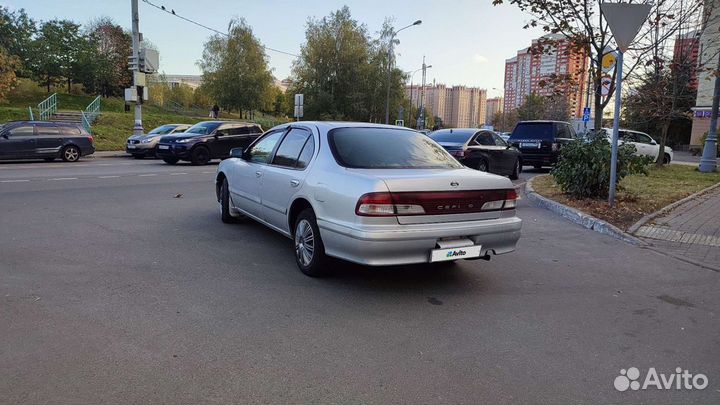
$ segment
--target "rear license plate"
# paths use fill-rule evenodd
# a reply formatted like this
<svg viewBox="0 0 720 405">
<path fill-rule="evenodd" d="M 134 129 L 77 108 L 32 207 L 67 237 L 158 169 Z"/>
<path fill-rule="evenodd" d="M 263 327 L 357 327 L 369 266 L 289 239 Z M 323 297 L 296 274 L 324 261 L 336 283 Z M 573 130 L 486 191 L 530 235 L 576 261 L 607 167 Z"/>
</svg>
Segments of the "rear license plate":
<svg viewBox="0 0 720 405">
<path fill-rule="evenodd" d="M 521 149 L 522 148 L 539 148 L 540 146 L 540 144 L 536 142 L 524 142 L 520 144 Z"/>
<path fill-rule="evenodd" d="M 129 149 L 135 149 L 136 147 L 136 145 L 132 144 L 128 144 L 127 147 Z"/>
<path fill-rule="evenodd" d="M 439 249 L 431 250 L 431 262 L 447 261 L 452 260 L 472 258 L 479 257 L 481 252 L 481 245 L 473 245 L 475 246 L 461 247 L 457 248 Z"/>
<path fill-rule="evenodd" d="M 158 148 L 161 149 L 169 149 L 169 145 L 159 145 Z"/>
</svg>

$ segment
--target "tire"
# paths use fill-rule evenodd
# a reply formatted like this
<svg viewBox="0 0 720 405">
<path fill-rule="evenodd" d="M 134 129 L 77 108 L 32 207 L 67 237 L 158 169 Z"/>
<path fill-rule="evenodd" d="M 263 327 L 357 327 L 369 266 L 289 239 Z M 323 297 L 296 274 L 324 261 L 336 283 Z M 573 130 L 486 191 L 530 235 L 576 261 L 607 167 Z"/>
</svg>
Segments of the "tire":
<svg viewBox="0 0 720 405">
<path fill-rule="evenodd" d="M 132 155 L 134 159 L 143 159 L 145 156 L 141 154 L 134 154 Z"/>
<path fill-rule="evenodd" d="M 476 168 L 478 171 L 489 172 L 489 166 L 486 160 L 484 159 L 480 159 L 477 164 L 476 167 Z"/>
<path fill-rule="evenodd" d="M 666 164 L 664 165 L 670 164 L 671 160 L 670 155 L 666 153 L 665 152 L 663 159 L 663 164 Z"/>
<path fill-rule="evenodd" d="M 306 275 L 312 277 L 319 277 L 327 275 L 328 271 L 326 265 L 327 259 L 314 212 L 309 208 L 302 211 L 297 218 L 293 230 L 293 239 L 296 263 L 301 272 Z"/>
<path fill-rule="evenodd" d="M 522 167 L 520 159 L 516 159 L 513 170 L 509 177 L 512 180 L 517 180 L 522 170 Z"/>
<path fill-rule="evenodd" d="M 177 164 L 179 160 L 178 158 L 170 157 L 166 157 L 162 159 L 166 164 L 173 165 Z"/>
<path fill-rule="evenodd" d="M 211 160 L 210 151 L 206 147 L 200 146 L 196 148 L 191 152 L 191 165 L 206 165 Z"/>
<path fill-rule="evenodd" d="M 55 159 L 55 157 L 47 157 L 43 159 L 47 162 L 53 162 Z"/>
<path fill-rule="evenodd" d="M 73 145 L 68 145 L 63 148 L 61 154 L 62 160 L 66 162 L 75 162 L 79 160 L 81 155 L 79 148 Z"/>
<path fill-rule="evenodd" d="M 235 217 L 230 214 L 230 201 L 228 184 L 227 179 L 223 179 L 223 182 L 221 186 L 220 196 L 221 214 L 221 219 L 223 223 L 229 224 L 238 223 L 241 218 Z"/>
</svg>

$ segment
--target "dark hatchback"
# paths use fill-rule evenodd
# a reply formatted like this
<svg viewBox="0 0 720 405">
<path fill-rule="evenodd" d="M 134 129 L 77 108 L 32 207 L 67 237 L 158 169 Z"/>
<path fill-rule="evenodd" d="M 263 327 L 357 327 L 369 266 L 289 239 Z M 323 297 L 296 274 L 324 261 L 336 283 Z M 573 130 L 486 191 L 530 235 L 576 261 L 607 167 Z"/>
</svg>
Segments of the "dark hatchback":
<svg viewBox="0 0 720 405">
<path fill-rule="evenodd" d="M 574 128 L 568 122 L 558 121 L 524 121 L 517 123 L 509 138 L 508 142 L 522 153 L 523 164 L 532 166 L 537 169 L 546 166 L 551 166 L 556 163 L 561 149 L 563 145 L 572 142 L 576 139 L 576 134 Z"/>
<path fill-rule="evenodd" d="M 42 159 L 49 161 L 59 158 L 67 162 L 75 162 L 82 156 L 93 154 L 95 150 L 93 137 L 80 124 L 42 121 L 12 121 L 0 127 L 0 159 L 6 160 L 13 159 Z"/>
<path fill-rule="evenodd" d="M 489 130 L 470 129 L 445 129 L 432 132 L 429 137 L 441 145 L 460 162 L 468 167 L 483 171 L 501 175 L 506 175 L 515 181 L 521 172 L 523 163 L 520 152 L 506 143 L 499 135 Z"/>
<path fill-rule="evenodd" d="M 194 125 L 182 133 L 164 136 L 160 139 L 156 148 L 156 155 L 169 164 L 175 164 L 181 160 L 189 161 L 194 165 L 203 165 L 214 159 L 223 159 L 230 156 L 230 150 L 234 148 L 245 148 L 263 133 L 259 124 L 225 121 L 204 121 Z"/>
</svg>

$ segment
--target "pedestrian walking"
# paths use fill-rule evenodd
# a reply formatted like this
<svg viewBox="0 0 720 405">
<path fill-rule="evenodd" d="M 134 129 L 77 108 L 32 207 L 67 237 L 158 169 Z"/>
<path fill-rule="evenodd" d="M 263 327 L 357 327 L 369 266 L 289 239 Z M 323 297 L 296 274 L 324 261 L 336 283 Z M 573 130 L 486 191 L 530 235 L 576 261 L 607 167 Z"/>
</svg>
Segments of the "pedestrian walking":
<svg viewBox="0 0 720 405">
<path fill-rule="evenodd" d="M 220 109 L 218 105 L 216 103 L 212 108 L 213 117 L 214 119 L 218 119 L 219 117 L 219 113 Z"/>
</svg>

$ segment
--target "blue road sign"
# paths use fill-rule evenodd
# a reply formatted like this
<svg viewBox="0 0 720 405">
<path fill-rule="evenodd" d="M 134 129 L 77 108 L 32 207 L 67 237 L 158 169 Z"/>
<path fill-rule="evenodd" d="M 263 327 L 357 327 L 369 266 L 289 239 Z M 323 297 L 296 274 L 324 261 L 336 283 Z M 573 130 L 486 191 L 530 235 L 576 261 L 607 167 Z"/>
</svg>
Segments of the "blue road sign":
<svg viewBox="0 0 720 405">
<path fill-rule="evenodd" d="M 591 110 L 589 107 L 585 107 L 583 110 L 583 120 L 584 122 L 588 122 L 590 118 L 590 114 Z"/>
</svg>

